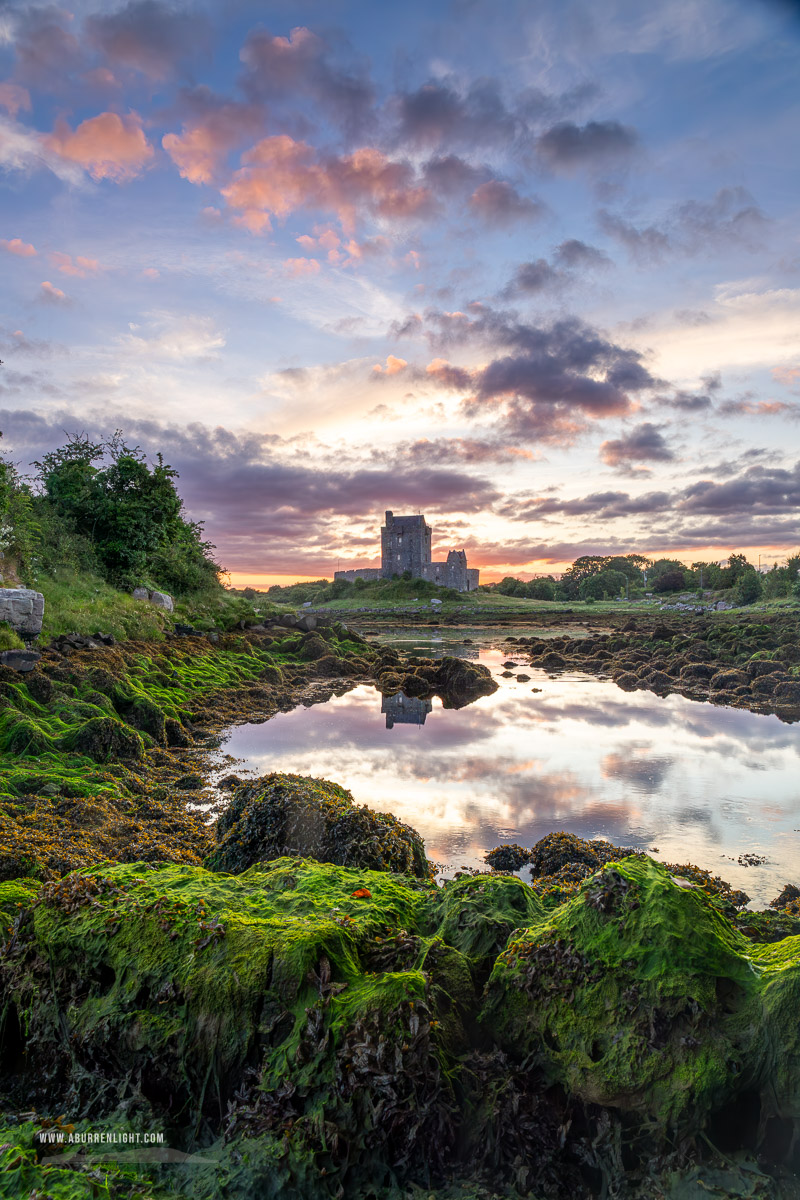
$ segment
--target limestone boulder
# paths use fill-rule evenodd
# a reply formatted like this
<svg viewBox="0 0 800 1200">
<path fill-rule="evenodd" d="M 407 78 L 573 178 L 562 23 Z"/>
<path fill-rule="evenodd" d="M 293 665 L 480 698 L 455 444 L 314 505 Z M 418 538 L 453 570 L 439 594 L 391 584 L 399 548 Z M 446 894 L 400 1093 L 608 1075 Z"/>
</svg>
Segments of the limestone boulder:
<svg viewBox="0 0 800 1200">
<path fill-rule="evenodd" d="M 174 602 L 172 597 L 168 594 L 157 591 L 152 591 L 149 595 L 149 599 L 150 603 L 163 609 L 168 612 L 173 612 L 174 608 Z"/>
<path fill-rule="evenodd" d="M 44 596 L 39 592 L 25 588 L 0 588 L 0 621 L 6 621 L 16 633 L 27 639 L 38 636 L 41 631 L 44 611 Z"/>
</svg>

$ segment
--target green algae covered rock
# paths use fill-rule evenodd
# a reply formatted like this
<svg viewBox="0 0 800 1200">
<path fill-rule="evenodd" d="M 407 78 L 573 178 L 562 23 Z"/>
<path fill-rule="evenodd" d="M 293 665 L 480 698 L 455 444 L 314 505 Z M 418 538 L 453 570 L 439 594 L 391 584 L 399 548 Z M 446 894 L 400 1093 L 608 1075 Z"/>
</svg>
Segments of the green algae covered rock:
<svg viewBox="0 0 800 1200">
<path fill-rule="evenodd" d="M 45 885 L 17 880 L 0 891 L 0 909 L 16 926 L 0 946 L 0 1108 L 100 1126 L 162 1129 L 175 1151 L 200 1153 L 211 1165 L 171 1166 L 168 1192 L 202 1200 L 279 1196 L 283 1200 L 383 1200 L 488 1197 L 693 1196 L 669 1183 L 701 1154 L 716 1164 L 705 1138 L 728 1154 L 745 1148 L 789 1163 L 800 1114 L 800 936 L 756 946 L 736 930 L 719 901 L 642 856 L 606 864 L 563 901 L 512 876 L 478 875 L 436 884 L 409 875 L 286 857 L 231 875 L 179 864 L 105 864 Z M 753 1196 L 779 1196 L 769 1182 Z"/>
<path fill-rule="evenodd" d="M 355 804 L 349 791 L 329 781 L 288 774 L 270 774 L 254 782 L 241 785 L 233 791 L 230 804 L 217 823 L 216 832 L 219 845 L 206 859 L 205 865 L 211 869 L 238 873 L 257 863 L 269 861 L 284 855 L 311 857 L 320 861 L 377 870 L 391 870 L 428 879 L 430 871 L 422 840 L 415 830 L 388 814 L 379 813 Z"/>
<path fill-rule="evenodd" d="M 630 1114 L 662 1137 L 698 1132 L 712 1115 L 733 1106 L 745 1093 L 761 1105 L 761 1125 L 773 1118 L 796 1120 L 800 1113 L 800 1033 L 795 1016 L 800 1009 L 800 938 L 792 937 L 771 945 L 754 945 L 733 927 L 713 901 L 692 885 L 671 876 L 667 868 L 642 856 L 607 865 L 584 882 L 576 895 L 515 936 L 499 956 L 491 976 L 481 1019 L 489 1024 L 501 1047 L 536 1063 L 573 1096 Z"/>
</svg>

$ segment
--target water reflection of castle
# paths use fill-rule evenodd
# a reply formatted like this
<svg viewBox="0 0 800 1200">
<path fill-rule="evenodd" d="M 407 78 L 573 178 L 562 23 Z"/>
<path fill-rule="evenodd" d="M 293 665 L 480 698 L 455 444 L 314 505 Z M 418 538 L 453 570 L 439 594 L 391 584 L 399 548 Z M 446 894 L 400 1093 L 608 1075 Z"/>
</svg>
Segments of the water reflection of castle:
<svg viewBox="0 0 800 1200">
<path fill-rule="evenodd" d="M 427 714 L 433 710 L 431 701 L 413 697 L 407 697 L 404 693 L 400 692 L 393 696 L 386 696 L 382 697 L 381 713 L 386 715 L 386 728 L 391 729 L 396 724 L 410 724 L 420 726 L 425 724 Z"/>
</svg>

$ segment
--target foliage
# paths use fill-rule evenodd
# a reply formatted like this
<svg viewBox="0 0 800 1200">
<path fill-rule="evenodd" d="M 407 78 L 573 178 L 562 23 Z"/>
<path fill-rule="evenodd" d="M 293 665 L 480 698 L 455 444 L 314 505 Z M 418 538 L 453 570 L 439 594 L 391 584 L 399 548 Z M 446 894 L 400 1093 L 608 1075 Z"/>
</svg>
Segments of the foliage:
<svg viewBox="0 0 800 1200">
<path fill-rule="evenodd" d="M 219 568 L 210 557 L 211 546 L 201 540 L 202 527 L 183 518 L 181 501 L 174 484 L 178 474 L 159 457 L 151 469 L 137 447 L 128 447 L 119 431 L 107 442 L 93 442 L 85 435 L 71 436 L 63 447 L 45 454 L 35 465 L 40 492 L 33 504 L 41 511 L 40 538 L 55 527 L 64 529 L 86 559 L 91 552 L 104 578 L 118 586 L 131 586 L 153 579 L 166 589 L 180 593 L 199 589 L 217 579 Z M 42 563 L 47 570 L 51 566 L 46 554 Z M 42 539 L 52 547 L 52 537 Z"/>
<path fill-rule="evenodd" d="M 527 582 L 512 577 L 505 577 L 499 584 L 495 585 L 495 590 L 501 594 L 538 600 L 551 601 L 556 598 L 556 582 L 552 576 L 534 578 Z"/>
<path fill-rule="evenodd" d="M 670 569 L 659 575 L 653 585 L 653 591 L 657 593 L 663 593 L 683 590 L 686 585 L 686 574 L 682 567 L 681 568 Z"/>
<path fill-rule="evenodd" d="M 597 573 L 586 576 L 581 582 L 578 589 L 579 598 L 586 600 L 590 598 L 597 600 L 616 597 L 625 589 L 627 577 L 623 572 L 609 569 L 605 569 Z"/>
<path fill-rule="evenodd" d="M 754 568 L 750 567 L 738 573 L 736 588 L 736 599 L 739 604 L 744 605 L 751 604 L 761 596 L 762 590 L 762 580 L 760 575 Z"/>
<path fill-rule="evenodd" d="M 640 582 L 643 571 L 650 566 L 650 560 L 639 554 L 634 553 L 624 556 L 582 556 L 574 561 L 570 568 L 562 574 L 560 585 L 560 589 L 565 599 L 574 599 L 579 596 L 581 583 L 587 578 L 608 570 L 618 571 L 633 582 Z"/>
</svg>

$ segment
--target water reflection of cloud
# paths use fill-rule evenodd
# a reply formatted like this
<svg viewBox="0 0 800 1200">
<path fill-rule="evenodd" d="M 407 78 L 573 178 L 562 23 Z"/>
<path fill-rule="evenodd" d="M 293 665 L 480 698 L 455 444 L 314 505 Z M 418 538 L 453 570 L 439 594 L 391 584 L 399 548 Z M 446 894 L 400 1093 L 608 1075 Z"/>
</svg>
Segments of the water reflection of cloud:
<svg viewBox="0 0 800 1200">
<path fill-rule="evenodd" d="M 646 850 L 655 843 L 670 861 L 691 860 L 718 872 L 721 855 L 726 854 L 724 876 L 755 895 L 754 884 L 767 901 L 791 875 L 798 856 L 796 762 L 800 747 L 800 730 L 767 716 L 643 692 L 623 693 L 611 681 L 563 677 L 541 679 L 541 693 L 503 680 L 498 692 L 460 710 L 447 710 L 436 700 L 424 726 L 398 725 L 387 731 L 377 690 L 363 685 L 325 704 L 281 714 L 267 723 L 236 728 L 222 749 L 242 758 L 257 772 L 280 771 L 324 777 L 350 787 L 357 802 L 392 813 L 421 831 L 431 858 L 479 866 L 486 848 L 511 839 L 528 845 L 557 828 Z M 738 853 L 754 849 L 759 837 L 775 863 L 742 881 L 736 878 Z"/>
<path fill-rule="evenodd" d="M 639 791 L 655 792 L 660 790 L 666 777 L 674 764 L 671 758 L 645 755 L 653 747 L 647 743 L 631 743 L 626 747 L 608 753 L 601 761 L 600 766 L 604 778 L 620 779 L 631 784 Z"/>
</svg>

